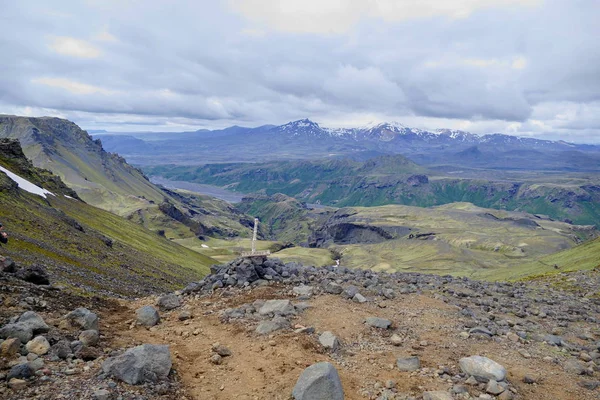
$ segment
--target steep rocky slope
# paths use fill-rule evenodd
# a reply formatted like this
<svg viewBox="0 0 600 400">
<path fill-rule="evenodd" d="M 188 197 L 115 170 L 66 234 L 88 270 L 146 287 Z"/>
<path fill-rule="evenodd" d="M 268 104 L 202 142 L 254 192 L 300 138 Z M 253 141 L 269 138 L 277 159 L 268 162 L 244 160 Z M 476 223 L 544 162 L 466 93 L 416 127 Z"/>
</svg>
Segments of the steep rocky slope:
<svg viewBox="0 0 600 400">
<path fill-rule="evenodd" d="M 214 260 L 187 249 L 118 216 L 87 204 L 77 198 L 75 193 L 63 183 L 61 179 L 48 171 L 36 168 L 25 158 L 17 141 L 2 139 L 0 143 L 0 165 L 22 178 L 52 192 L 44 197 L 21 190 L 4 172 L 0 172 L 0 205 L 2 221 L 10 235 L 9 243 L 1 248 L 2 255 L 11 257 L 18 265 L 25 267 L 42 264 L 54 277 L 54 283 L 65 285 L 85 293 L 100 293 L 130 297 L 170 289 L 206 272 Z"/>
<path fill-rule="evenodd" d="M 135 209 L 146 206 L 150 202 L 161 202 L 165 195 L 145 178 L 142 172 L 127 164 L 124 159 L 116 154 L 107 153 L 99 140 L 95 141 L 75 124 L 67 120 L 56 118 L 34 118 L 0 115 L 0 137 L 18 139 L 26 155 L 37 167 L 49 169 L 75 191 L 88 203 L 124 215 Z"/>
</svg>

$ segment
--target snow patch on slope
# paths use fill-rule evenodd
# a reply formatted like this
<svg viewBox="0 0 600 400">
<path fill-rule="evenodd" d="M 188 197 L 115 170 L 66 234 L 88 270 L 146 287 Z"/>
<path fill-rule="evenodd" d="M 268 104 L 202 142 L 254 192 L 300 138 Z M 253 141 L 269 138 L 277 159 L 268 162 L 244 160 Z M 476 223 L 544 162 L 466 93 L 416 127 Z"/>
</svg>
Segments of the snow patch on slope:
<svg viewBox="0 0 600 400">
<path fill-rule="evenodd" d="M 26 191 L 40 196 L 46 199 L 46 194 L 54 195 L 53 193 L 34 184 L 6 169 L 0 166 L 0 171 L 4 172 L 9 178 L 16 182 L 19 187 L 20 188 Z"/>
</svg>

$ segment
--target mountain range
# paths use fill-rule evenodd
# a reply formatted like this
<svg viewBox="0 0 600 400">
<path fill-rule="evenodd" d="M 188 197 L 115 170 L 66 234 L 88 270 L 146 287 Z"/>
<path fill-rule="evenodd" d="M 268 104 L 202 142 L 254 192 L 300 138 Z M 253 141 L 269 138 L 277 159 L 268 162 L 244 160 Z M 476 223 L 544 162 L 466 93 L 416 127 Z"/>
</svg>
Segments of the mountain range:
<svg viewBox="0 0 600 400">
<path fill-rule="evenodd" d="M 432 166 L 454 165 L 464 167 L 521 170 L 596 171 L 600 169 L 600 146 L 519 137 L 497 133 L 480 135 L 458 130 L 440 129 L 431 131 L 408 127 L 398 123 L 383 123 L 361 128 L 325 128 L 307 118 L 278 126 L 268 125 L 252 128 L 235 126 L 219 130 L 199 130 L 195 132 L 169 133 L 97 134 L 106 149 L 123 155 L 131 162 L 138 165 L 151 165 L 168 163 L 194 165 L 223 162 L 251 162 L 277 160 L 329 158 L 348 158 L 363 160 L 384 154 L 402 154 L 421 164 Z"/>
</svg>

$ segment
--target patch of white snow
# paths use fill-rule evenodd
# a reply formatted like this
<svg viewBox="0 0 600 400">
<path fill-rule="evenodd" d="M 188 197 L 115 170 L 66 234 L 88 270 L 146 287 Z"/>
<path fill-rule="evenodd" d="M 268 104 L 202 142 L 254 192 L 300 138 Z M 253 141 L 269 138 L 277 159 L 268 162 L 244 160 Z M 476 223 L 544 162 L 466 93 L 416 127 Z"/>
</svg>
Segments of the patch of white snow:
<svg viewBox="0 0 600 400">
<path fill-rule="evenodd" d="M 26 191 L 40 196 L 46 199 L 46 194 L 54 195 L 53 193 L 38 186 L 17 175 L 10 171 L 0 166 L 0 171 L 4 172 L 11 179 L 16 182 L 19 187 L 20 188 Z"/>
</svg>

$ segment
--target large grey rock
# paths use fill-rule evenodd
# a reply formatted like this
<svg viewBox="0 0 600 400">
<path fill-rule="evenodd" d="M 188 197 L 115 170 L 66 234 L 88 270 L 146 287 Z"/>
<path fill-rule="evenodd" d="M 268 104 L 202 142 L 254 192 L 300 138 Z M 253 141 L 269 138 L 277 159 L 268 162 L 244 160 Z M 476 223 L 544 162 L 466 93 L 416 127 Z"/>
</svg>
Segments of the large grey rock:
<svg viewBox="0 0 600 400">
<path fill-rule="evenodd" d="M 7 381 L 13 378 L 22 379 L 26 379 L 32 376 L 33 376 L 34 372 L 27 363 L 23 363 L 14 366 L 11 368 L 6 377 Z"/>
<path fill-rule="evenodd" d="M 33 334 L 45 333 L 49 331 L 50 329 L 43 319 L 36 313 L 32 311 L 27 311 L 20 316 L 17 322 L 31 328 Z"/>
<path fill-rule="evenodd" d="M 414 356 L 415 357 L 402 358 L 398 358 L 396 363 L 399 370 L 402 371 L 407 372 L 411 372 L 419 369 L 420 367 L 420 361 L 418 357 Z"/>
<path fill-rule="evenodd" d="M 284 329 L 290 327 L 290 322 L 282 317 L 276 317 L 270 321 L 264 321 L 259 324 L 256 329 L 255 332 L 262 335 L 271 333 L 278 330 Z"/>
<path fill-rule="evenodd" d="M 295 400 L 344 400 L 344 394 L 340 378 L 336 369 L 329 362 L 321 362 L 312 365 L 305 369 L 300 376 L 293 390 L 292 395 Z"/>
<path fill-rule="evenodd" d="M 96 314 L 85 308 L 78 308 L 72 311 L 65 316 L 65 319 L 69 321 L 71 324 L 84 330 L 92 329 L 98 331 L 98 317 Z"/>
<path fill-rule="evenodd" d="M 377 317 L 368 317 L 365 321 L 366 324 L 372 327 L 374 327 L 382 329 L 387 329 L 391 326 L 392 322 L 390 320 Z"/>
<path fill-rule="evenodd" d="M 295 309 L 289 300 L 267 300 L 264 304 L 259 310 L 259 314 L 263 316 L 271 314 L 280 315 L 291 315 L 295 313 Z"/>
<path fill-rule="evenodd" d="M 49 285 L 50 283 L 48 275 L 43 266 L 34 264 L 30 266 L 24 267 L 16 271 L 16 276 L 20 279 L 38 285 Z"/>
<path fill-rule="evenodd" d="M 121 355 L 107 359 L 102 365 L 104 373 L 111 375 L 129 384 L 140 384 L 146 382 L 154 383 L 167 378 L 172 366 L 169 347 L 165 345 L 159 345 L 145 344 L 130 349 Z"/>
<path fill-rule="evenodd" d="M 34 334 L 49 332 L 49 327 L 39 315 L 32 311 L 27 311 L 20 316 L 15 323 L 8 324 L 0 328 L 0 338 L 5 339 L 12 337 L 17 338 L 23 343 L 29 342 L 32 338 Z"/>
<path fill-rule="evenodd" d="M 137 323 L 144 326 L 151 327 L 157 325 L 160 321 L 160 316 L 158 312 L 154 307 L 148 305 L 140 308 L 136 310 L 136 319 Z"/>
<path fill-rule="evenodd" d="M 181 302 L 178 296 L 172 293 L 164 296 L 160 297 L 158 301 L 158 305 L 161 310 L 167 311 L 180 307 L 181 303 Z"/>
<path fill-rule="evenodd" d="M 319 341 L 320 343 L 325 349 L 330 350 L 336 352 L 339 347 L 340 344 L 338 338 L 333 333 L 329 331 L 324 331 L 319 337 Z"/>
<path fill-rule="evenodd" d="M 32 329 L 25 325 L 17 323 L 8 324 L 0 328 L 0 338 L 4 339 L 11 338 L 15 338 L 19 339 L 21 343 L 27 343 L 32 339 L 33 335 Z"/>
<path fill-rule="evenodd" d="M 463 372 L 469 375 L 486 380 L 493 379 L 497 381 L 502 381 L 505 379 L 507 371 L 502 365 L 488 358 L 480 356 L 471 356 L 459 360 L 459 366 Z"/>
</svg>

